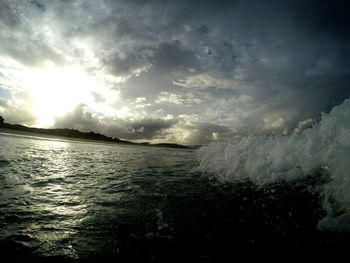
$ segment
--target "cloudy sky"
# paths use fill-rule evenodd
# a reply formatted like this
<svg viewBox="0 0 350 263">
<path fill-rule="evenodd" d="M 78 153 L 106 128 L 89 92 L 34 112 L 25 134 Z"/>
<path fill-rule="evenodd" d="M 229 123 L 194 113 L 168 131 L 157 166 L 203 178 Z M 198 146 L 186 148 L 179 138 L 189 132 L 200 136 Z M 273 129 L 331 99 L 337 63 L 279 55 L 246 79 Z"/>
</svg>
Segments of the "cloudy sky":
<svg viewBox="0 0 350 263">
<path fill-rule="evenodd" d="M 40 127 L 62 127 L 97 132 L 129 140 L 199 144 L 252 132 L 281 133 L 288 134 L 296 128 L 308 124 L 350 96 L 350 3 L 345 0 L 293 0 L 289 1 L 269 0 L 200 0 L 98 0 L 0 0 L 0 113 L 7 122 Z"/>
</svg>

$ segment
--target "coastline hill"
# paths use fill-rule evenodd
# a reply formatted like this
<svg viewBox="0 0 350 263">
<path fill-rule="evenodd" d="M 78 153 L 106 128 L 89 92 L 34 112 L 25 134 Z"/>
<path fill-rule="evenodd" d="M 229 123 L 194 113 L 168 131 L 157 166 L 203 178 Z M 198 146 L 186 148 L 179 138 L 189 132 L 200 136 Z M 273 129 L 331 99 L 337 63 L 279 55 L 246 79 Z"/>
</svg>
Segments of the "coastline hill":
<svg viewBox="0 0 350 263">
<path fill-rule="evenodd" d="M 88 140 L 116 143 L 128 145 L 137 145 L 155 147 L 179 148 L 186 149 L 191 149 L 188 147 L 183 145 L 170 143 L 162 143 L 154 144 L 146 142 L 142 143 L 137 143 L 125 140 L 120 139 L 115 137 L 109 137 L 105 135 L 93 132 L 94 131 L 88 132 L 82 132 L 78 130 L 74 129 L 69 129 L 65 128 L 59 129 L 48 129 L 29 127 L 22 125 L 5 123 L 4 118 L 0 115 L 0 128 L 17 131 L 24 132 L 34 133 L 42 135 L 57 136 L 68 138 Z"/>
</svg>

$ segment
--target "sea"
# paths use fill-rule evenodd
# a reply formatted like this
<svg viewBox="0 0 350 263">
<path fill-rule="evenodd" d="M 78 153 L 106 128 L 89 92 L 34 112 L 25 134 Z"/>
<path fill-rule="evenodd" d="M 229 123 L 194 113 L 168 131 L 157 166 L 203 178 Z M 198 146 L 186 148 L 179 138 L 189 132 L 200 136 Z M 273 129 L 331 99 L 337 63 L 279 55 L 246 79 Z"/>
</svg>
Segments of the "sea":
<svg viewBox="0 0 350 263">
<path fill-rule="evenodd" d="M 243 137 L 214 142 L 197 150 L 161 148 L 78 141 L 17 134 L 0 133 L 0 248 L 1 262 L 225 262 L 236 262 L 239 258 L 280 259 L 303 258 L 307 255 L 313 258 L 347 256 L 350 250 L 350 101 L 346 101 L 322 116 L 321 120 L 311 128 L 286 135 L 248 135 Z"/>
</svg>

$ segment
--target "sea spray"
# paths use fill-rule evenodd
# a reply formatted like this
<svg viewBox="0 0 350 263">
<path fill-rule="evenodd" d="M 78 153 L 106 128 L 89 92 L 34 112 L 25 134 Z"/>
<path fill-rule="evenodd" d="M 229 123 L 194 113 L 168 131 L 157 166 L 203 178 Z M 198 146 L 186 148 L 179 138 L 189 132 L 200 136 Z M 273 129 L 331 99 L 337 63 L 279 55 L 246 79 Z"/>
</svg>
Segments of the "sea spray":
<svg viewBox="0 0 350 263">
<path fill-rule="evenodd" d="M 350 100 L 348 99 L 341 105 L 334 107 L 330 113 L 322 113 L 320 122 L 300 133 L 293 133 L 288 136 L 277 135 L 273 136 L 264 136 L 251 135 L 230 141 L 213 142 L 207 146 L 200 149 L 198 155 L 200 163 L 196 170 L 210 177 L 214 177 L 221 182 L 234 182 L 248 180 L 262 187 L 281 181 L 290 181 L 303 178 L 307 176 L 327 173 L 329 179 L 322 189 L 324 200 L 324 205 L 327 215 L 320 223 L 320 228 L 345 229 L 350 229 L 350 178 L 349 174 L 350 168 Z"/>
</svg>

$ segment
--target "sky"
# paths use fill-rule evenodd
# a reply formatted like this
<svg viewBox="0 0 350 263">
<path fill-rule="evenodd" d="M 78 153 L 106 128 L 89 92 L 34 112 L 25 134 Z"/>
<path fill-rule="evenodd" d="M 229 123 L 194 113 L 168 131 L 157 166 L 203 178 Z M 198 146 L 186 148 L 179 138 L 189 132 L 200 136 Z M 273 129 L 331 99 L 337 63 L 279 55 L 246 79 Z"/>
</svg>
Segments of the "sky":
<svg viewBox="0 0 350 263">
<path fill-rule="evenodd" d="M 292 0 L 288 1 L 268 0 L 200 0 L 185 1 L 153 0 L 0 0 L 0 112 L 6 122 L 38 127 L 74 128 L 83 131 L 93 131 L 128 140 L 190 144 L 203 144 L 249 133 L 288 134 L 308 127 L 317 121 L 323 112 L 327 112 L 350 96 L 350 2 L 345 0 Z"/>
</svg>

